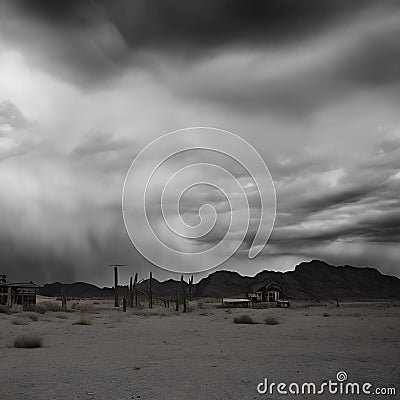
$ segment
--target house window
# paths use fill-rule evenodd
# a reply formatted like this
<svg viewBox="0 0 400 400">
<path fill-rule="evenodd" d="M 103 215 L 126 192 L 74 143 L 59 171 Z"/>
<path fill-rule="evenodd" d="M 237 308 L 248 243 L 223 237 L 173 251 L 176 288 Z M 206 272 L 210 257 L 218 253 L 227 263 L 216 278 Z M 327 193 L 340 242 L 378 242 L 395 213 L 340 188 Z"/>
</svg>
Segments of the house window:
<svg viewBox="0 0 400 400">
<path fill-rule="evenodd" d="M 269 292 L 268 293 L 268 302 L 274 302 L 279 300 L 279 292 L 275 291 L 271 291 Z"/>
</svg>

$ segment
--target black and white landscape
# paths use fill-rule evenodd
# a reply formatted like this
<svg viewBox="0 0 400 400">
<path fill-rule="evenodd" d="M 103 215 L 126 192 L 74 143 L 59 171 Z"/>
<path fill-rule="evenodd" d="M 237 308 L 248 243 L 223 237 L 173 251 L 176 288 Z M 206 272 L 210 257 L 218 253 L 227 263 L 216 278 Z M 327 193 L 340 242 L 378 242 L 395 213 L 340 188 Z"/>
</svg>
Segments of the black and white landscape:
<svg viewBox="0 0 400 400">
<path fill-rule="evenodd" d="M 285 398 L 291 396 L 259 394 L 256 386 L 267 377 L 270 382 L 324 382 L 345 371 L 349 382 L 372 382 L 374 390 L 385 389 L 388 398 L 395 398 L 392 388 L 400 389 L 399 373 L 400 283 L 400 3 L 395 0 L 159 0 L 0 0 L 0 399 L 121 399 L 178 400 Z M 219 219 L 210 232 L 200 237 L 181 236 L 164 223 L 159 196 L 147 199 L 151 223 L 175 250 L 193 252 L 218 245 L 225 237 L 231 217 L 249 224 L 241 245 L 230 258 L 215 268 L 183 274 L 155 266 L 132 245 L 121 204 L 124 181 L 132 162 L 148 144 L 170 132 L 189 127 L 214 127 L 238 134 L 258 152 L 269 169 L 276 193 L 276 218 L 269 241 L 257 257 L 248 258 L 263 210 L 255 176 L 229 158 L 220 158 L 203 147 L 201 132 L 197 139 L 181 145 L 197 149 L 171 159 L 156 177 L 155 187 L 161 191 L 182 165 L 217 161 L 239 182 L 248 198 L 248 207 L 232 209 L 219 189 L 224 183 L 221 179 L 186 192 L 173 217 L 193 227 L 213 216 L 200 207 L 210 204 Z M 227 249 L 232 247 L 241 230 L 224 242 Z M 116 283 L 110 266 L 122 263 Z M 143 198 L 133 181 L 133 199 Z M 133 210 L 143 212 L 143 208 L 132 202 Z M 341 397 L 324 393 L 322 399 Z M 235 200 L 241 191 L 228 194 Z"/>
</svg>

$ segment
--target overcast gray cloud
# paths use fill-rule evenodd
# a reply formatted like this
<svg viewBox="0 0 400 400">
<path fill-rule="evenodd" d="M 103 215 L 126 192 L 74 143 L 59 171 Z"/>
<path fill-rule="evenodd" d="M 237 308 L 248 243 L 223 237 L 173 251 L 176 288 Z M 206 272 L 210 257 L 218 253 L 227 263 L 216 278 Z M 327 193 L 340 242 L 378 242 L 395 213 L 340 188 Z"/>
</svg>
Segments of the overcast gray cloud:
<svg viewBox="0 0 400 400">
<path fill-rule="evenodd" d="M 236 132 L 256 147 L 270 168 L 276 187 L 278 203 L 276 224 L 269 244 L 255 261 L 244 257 L 257 229 L 259 200 L 243 170 L 225 160 L 218 160 L 242 181 L 251 203 L 250 228 L 240 252 L 223 266 L 252 274 L 263 268 L 285 270 L 300 261 L 319 257 L 333 263 L 376 266 L 383 272 L 399 275 L 400 118 L 397 110 L 400 99 L 400 8 L 396 1 L 203 1 L 199 2 L 169 1 L 82 1 L 62 2 L 17 0 L 1 2 L 0 18 L 0 268 L 13 279 L 58 280 L 87 280 L 97 283 L 109 283 L 108 263 L 127 263 L 144 275 L 151 266 L 134 250 L 124 229 L 120 207 L 122 186 L 128 166 L 141 149 L 152 140 L 172 130 L 190 126 L 215 126 Z M 197 221 L 200 202 L 213 203 L 223 216 L 227 213 L 227 204 L 218 192 L 202 188 L 186 195 L 181 207 L 187 221 Z M 200 241 L 181 242 L 170 240 L 173 246 L 208 246 L 219 241 L 227 228 L 223 217 L 209 235 Z M 185 162 L 200 161 L 200 155 L 188 154 L 167 164 L 168 171 Z M 157 177 L 160 186 L 168 176 L 167 172 Z M 160 279 L 170 274 L 154 269 Z M 235 217 L 244 218 L 243 210 L 236 210 Z M 151 207 L 157 210 L 157 198 Z"/>
</svg>

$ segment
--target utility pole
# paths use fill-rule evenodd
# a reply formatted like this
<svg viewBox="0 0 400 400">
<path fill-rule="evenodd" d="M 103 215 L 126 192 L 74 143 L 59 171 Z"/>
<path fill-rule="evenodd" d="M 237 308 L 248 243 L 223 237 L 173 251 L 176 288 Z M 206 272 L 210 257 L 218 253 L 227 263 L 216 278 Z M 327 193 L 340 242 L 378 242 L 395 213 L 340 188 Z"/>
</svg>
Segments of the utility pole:
<svg viewBox="0 0 400 400">
<path fill-rule="evenodd" d="M 110 264 L 109 266 L 114 268 L 114 287 L 115 303 L 115 307 L 119 307 L 118 287 L 118 267 L 127 267 L 127 265 L 125 264 Z"/>
</svg>

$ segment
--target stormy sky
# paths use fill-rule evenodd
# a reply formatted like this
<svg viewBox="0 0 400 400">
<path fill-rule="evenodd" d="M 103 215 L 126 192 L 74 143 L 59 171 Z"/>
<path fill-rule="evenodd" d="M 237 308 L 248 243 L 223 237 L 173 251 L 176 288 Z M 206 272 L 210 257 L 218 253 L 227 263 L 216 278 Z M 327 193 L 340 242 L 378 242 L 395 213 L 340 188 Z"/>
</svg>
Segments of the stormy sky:
<svg viewBox="0 0 400 400">
<path fill-rule="evenodd" d="M 289 270 L 298 262 L 318 258 L 337 265 L 374 266 L 382 272 L 399 276 L 400 241 L 400 7 L 397 1 L 278 0 L 250 1 L 225 0 L 179 1 L 40 1 L 2 0 L 0 6 L 0 269 L 10 280 L 65 281 L 83 280 L 99 284 L 111 284 L 110 263 L 130 264 L 122 279 L 137 271 L 144 277 L 151 268 L 159 279 L 175 276 L 152 266 L 136 252 L 127 235 L 121 214 L 121 193 L 125 175 L 134 157 L 146 144 L 165 133 L 190 126 L 213 126 L 237 133 L 252 144 L 266 161 L 275 183 L 277 198 L 277 217 L 271 239 L 261 255 L 250 261 L 242 250 L 221 267 L 252 275 L 262 269 Z"/>
</svg>

